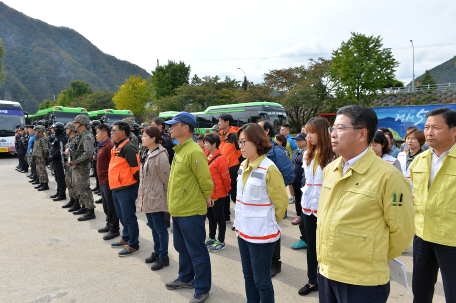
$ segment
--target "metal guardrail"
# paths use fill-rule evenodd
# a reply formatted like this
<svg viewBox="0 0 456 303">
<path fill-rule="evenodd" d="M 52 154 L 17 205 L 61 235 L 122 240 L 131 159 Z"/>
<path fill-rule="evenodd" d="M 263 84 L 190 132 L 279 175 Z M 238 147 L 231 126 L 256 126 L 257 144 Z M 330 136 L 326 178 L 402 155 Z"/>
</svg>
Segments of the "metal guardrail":
<svg viewBox="0 0 456 303">
<path fill-rule="evenodd" d="M 385 92 L 384 93 L 390 94 L 394 94 L 408 92 L 413 92 L 429 90 L 433 91 L 437 91 L 452 90 L 456 90 L 456 83 L 446 83 L 442 84 L 428 85 L 423 85 L 420 87 L 416 87 L 418 86 L 412 87 L 411 85 L 401 88 L 392 87 L 390 88 L 384 88 Z M 377 93 L 381 94 L 381 91 Z"/>
</svg>

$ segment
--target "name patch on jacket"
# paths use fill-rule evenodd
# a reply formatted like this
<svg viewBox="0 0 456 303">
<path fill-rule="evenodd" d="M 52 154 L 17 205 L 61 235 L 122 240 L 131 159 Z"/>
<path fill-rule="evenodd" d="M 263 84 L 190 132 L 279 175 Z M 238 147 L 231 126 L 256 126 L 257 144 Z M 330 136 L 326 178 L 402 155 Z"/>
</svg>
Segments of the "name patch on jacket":
<svg viewBox="0 0 456 303">
<path fill-rule="evenodd" d="M 251 176 L 255 178 L 262 179 L 264 178 L 264 174 L 262 173 L 257 172 L 253 172 L 252 171 Z"/>
</svg>

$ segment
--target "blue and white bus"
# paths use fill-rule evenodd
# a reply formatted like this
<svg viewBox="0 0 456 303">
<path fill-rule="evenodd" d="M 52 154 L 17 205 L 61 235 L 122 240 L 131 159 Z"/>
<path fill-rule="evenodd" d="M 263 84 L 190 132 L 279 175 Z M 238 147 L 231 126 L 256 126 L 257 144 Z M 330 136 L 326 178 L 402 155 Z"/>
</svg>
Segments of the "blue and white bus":
<svg viewBox="0 0 456 303">
<path fill-rule="evenodd" d="M 5 153 L 16 153 L 15 144 L 15 129 L 16 125 L 20 125 L 24 126 L 24 114 L 21 106 L 19 102 L 7 101 L 0 100 L 0 152 Z"/>
</svg>

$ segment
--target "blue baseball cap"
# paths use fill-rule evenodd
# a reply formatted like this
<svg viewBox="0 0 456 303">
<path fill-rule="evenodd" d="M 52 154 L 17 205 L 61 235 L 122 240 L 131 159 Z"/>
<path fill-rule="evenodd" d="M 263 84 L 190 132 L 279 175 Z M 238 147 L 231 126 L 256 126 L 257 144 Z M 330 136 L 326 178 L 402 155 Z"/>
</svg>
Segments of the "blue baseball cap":
<svg viewBox="0 0 456 303">
<path fill-rule="evenodd" d="M 179 113 L 175 115 L 173 119 L 168 121 L 165 121 L 165 124 L 171 125 L 180 122 L 182 122 L 189 125 L 193 127 L 195 127 L 196 123 L 196 120 L 194 116 L 189 113 L 185 112 L 179 112 Z"/>
<path fill-rule="evenodd" d="M 297 140 L 306 140 L 306 136 L 308 136 L 304 133 L 300 133 L 298 134 L 294 137 L 292 137 L 292 139 Z"/>
</svg>

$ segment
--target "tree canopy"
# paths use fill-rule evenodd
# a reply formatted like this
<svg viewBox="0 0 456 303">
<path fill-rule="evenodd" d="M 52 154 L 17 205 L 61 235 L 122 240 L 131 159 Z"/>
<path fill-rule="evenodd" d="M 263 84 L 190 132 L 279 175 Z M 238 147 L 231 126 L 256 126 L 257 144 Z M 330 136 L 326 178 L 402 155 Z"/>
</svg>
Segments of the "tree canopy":
<svg viewBox="0 0 456 303">
<path fill-rule="evenodd" d="M 337 97 L 347 103 L 354 103 L 364 105 L 369 105 L 377 90 L 382 90 L 386 85 L 394 80 L 395 69 L 400 63 L 394 59 L 391 49 L 383 48 L 382 37 L 367 36 L 353 32 L 351 38 L 346 42 L 342 42 L 340 48 L 332 52 L 332 61 L 329 74 L 335 84 Z"/>
<path fill-rule="evenodd" d="M 421 80 L 421 85 L 432 85 L 436 84 L 436 82 L 434 78 L 432 76 L 428 70 L 427 69 L 422 77 L 421 76 L 420 82 Z M 416 83 L 415 84 L 416 86 Z"/>
<path fill-rule="evenodd" d="M 158 64 L 154 71 L 152 71 L 152 85 L 154 93 L 154 99 L 157 100 L 161 99 L 161 98 L 174 95 L 174 90 L 184 84 L 189 84 L 190 71 L 191 69 L 189 64 L 188 66 L 183 62 L 177 63 L 169 60 L 167 64 L 163 66 L 159 65 Z"/>
<path fill-rule="evenodd" d="M 130 76 L 130 78 L 126 80 L 124 84 L 120 86 L 118 91 L 117 91 L 112 99 L 114 103 L 116 108 L 121 110 L 126 109 L 131 110 L 138 121 L 141 121 L 145 115 L 147 111 L 146 104 L 151 101 L 152 97 L 152 85 L 150 79 L 143 79 L 142 77 Z"/>
</svg>

